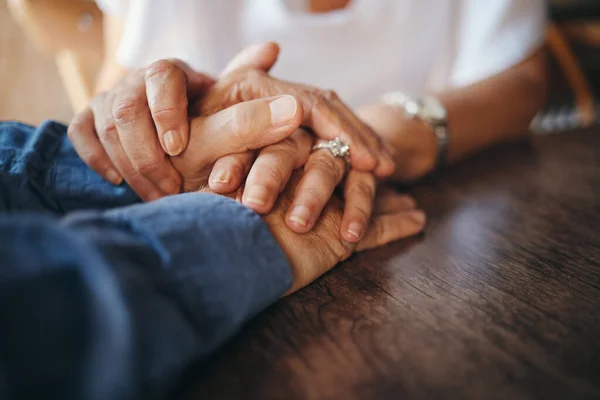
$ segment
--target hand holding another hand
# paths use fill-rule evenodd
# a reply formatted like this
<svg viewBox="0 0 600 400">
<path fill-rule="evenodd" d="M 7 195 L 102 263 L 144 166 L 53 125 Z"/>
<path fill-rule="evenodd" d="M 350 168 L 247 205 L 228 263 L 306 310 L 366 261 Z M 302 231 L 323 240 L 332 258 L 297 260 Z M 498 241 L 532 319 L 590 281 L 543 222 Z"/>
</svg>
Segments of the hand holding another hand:
<svg viewBox="0 0 600 400">
<path fill-rule="evenodd" d="M 268 76 L 267 72 L 276 61 L 279 50 L 275 44 L 268 43 L 249 48 L 232 61 L 217 85 L 211 78 L 193 71 L 182 62 L 175 60 L 162 60 L 130 75 L 112 90 L 96 97 L 88 109 L 76 116 L 69 128 L 69 136 L 82 159 L 93 169 L 113 183 L 120 183 L 121 175 L 144 201 L 152 200 L 166 195 L 199 189 L 208 183 L 215 192 L 224 193 L 233 191 L 245 182 L 246 188 L 243 202 L 261 214 L 269 212 L 294 169 L 305 165 L 305 173 L 287 217 L 288 226 L 297 232 L 310 231 L 336 187 L 344 178 L 346 167 L 341 159 L 333 157 L 326 149 L 310 154 L 314 141 L 313 136 L 298 128 L 301 124 L 311 129 L 318 137 L 331 139 L 339 136 L 350 144 L 352 166 L 345 184 L 346 207 L 340 234 L 348 241 L 358 242 L 364 233 L 370 217 L 375 189 L 375 179 L 370 171 L 382 176 L 392 173 L 394 164 L 377 136 L 331 93 L 306 86 L 279 81 Z M 192 103 L 190 115 L 200 115 L 190 120 L 188 128 L 188 103 Z"/>
<path fill-rule="evenodd" d="M 339 235 L 344 208 L 343 201 L 335 195 L 328 201 L 312 231 L 304 234 L 295 233 L 286 227 L 286 213 L 303 178 L 301 171 L 296 171 L 269 214 L 262 217 L 287 257 L 293 272 L 293 282 L 287 295 L 307 285 L 354 253 L 382 246 L 393 241 L 414 236 L 423 230 L 425 225 L 425 213 L 417 209 L 415 202 L 411 197 L 386 190 L 376 198 L 373 216 L 361 240 L 352 244 Z M 243 197 L 243 190 L 239 189 L 227 196 L 239 200 Z M 204 188 L 203 192 L 212 192 L 211 188 Z"/>
</svg>

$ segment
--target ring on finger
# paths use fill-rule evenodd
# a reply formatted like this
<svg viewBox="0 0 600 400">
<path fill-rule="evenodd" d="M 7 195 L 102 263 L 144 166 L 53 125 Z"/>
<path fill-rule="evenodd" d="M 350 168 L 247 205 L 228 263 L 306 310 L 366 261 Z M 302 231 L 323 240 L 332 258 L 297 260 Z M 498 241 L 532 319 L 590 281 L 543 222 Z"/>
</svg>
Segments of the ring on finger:
<svg viewBox="0 0 600 400">
<path fill-rule="evenodd" d="M 351 167 L 350 160 L 350 148 L 349 144 L 343 141 L 338 137 L 337 137 L 332 140 L 326 141 L 320 141 L 312 147 L 312 152 L 324 149 L 328 150 L 334 157 L 342 158 L 345 162 L 347 167 Z"/>
</svg>

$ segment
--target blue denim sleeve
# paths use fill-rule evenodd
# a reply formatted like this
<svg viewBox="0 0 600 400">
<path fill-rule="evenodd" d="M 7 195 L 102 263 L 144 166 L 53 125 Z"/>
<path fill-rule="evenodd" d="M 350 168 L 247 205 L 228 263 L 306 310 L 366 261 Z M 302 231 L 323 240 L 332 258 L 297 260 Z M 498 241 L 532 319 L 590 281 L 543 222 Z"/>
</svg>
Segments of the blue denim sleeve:
<svg viewBox="0 0 600 400">
<path fill-rule="evenodd" d="M 78 156 L 70 141 L 66 139 L 67 128 L 62 124 L 52 121 L 46 121 L 37 128 L 16 122 L 0 122 L 0 211 L 10 212 L 25 211 L 46 211 L 59 214 L 81 209 L 104 209 L 132 204 L 141 201 L 127 185 L 115 186 L 105 181 L 92 170 L 88 168 Z"/>
<path fill-rule="evenodd" d="M 187 365 L 215 351 L 250 318 L 278 299 L 291 284 L 291 272 L 285 256 L 261 218 L 249 209 L 227 198 L 204 194 L 184 194 L 145 204 L 136 204 L 104 211 L 95 210 L 73 213 L 63 218 L 33 213 L 0 213 L 0 394 L 0 398 L 123 399 L 139 398 L 152 399 L 164 397 Z M 47 210 L 49 205 L 61 214 L 69 203 L 68 185 L 60 186 L 60 196 L 46 194 L 46 184 L 62 174 L 55 164 L 52 172 L 39 169 L 27 174 L 24 191 L 15 197 L 6 180 L 0 186 L 5 195 L 4 200 L 12 210 L 18 209 L 23 197 L 29 208 Z M 107 194 L 98 206 L 115 205 L 127 197 L 116 190 L 108 190 L 92 175 L 86 175 L 91 193 L 97 194 L 95 187 Z M 45 156 L 32 151 L 28 156 L 40 160 L 21 163 L 15 159 L 5 178 L 11 179 L 20 166 L 48 165 Z"/>
</svg>

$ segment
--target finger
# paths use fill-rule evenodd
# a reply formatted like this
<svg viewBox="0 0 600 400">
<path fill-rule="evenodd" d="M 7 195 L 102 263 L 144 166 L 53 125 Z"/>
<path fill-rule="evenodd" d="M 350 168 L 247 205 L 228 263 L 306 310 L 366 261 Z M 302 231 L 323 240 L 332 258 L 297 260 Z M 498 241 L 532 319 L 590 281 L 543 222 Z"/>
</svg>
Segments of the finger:
<svg viewBox="0 0 600 400">
<path fill-rule="evenodd" d="M 233 192 L 240 187 L 250 168 L 255 157 L 255 152 L 244 152 L 246 153 L 234 154 L 225 156 L 217 160 L 214 165 L 209 178 L 209 185 L 210 189 L 219 194 L 225 194 Z"/>
<path fill-rule="evenodd" d="M 339 183 L 343 177 L 345 169 L 345 162 L 341 158 L 335 157 L 328 151 L 320 150 L 311 154 L 305 166 L 304 174 L 300 182 L 296 188 L 293 201 L 286 215 L 286 221 L 289 228 L 298 233 L 305 233 L 311 230 L 325 206 L 331 197 L 335 188 Z"/>
<path fill-rule="evenodd" d="M 391 175 L 395 170 L 395 163 L 393 157 L 386 149 L 380 137 L 374 132 L 372 128 L 360 120 L 350 109 L 347 105 L 343 103 L 335 93 L 331 92 L 329 96 L 333 105 L 339 113 L 343 114 L 347 121 L 354 127 L 355 131 L 360 133 L 363 141 L 369 149 L 370 153 L 377 157 L 378 163 L 374 171 L 377 176 L 382 177 Z"/>
<path fill-rule="evenodd" d="M 345 205 L 340 234 L 342 238 L 351 243 L 357 243 L 362 237 L 369 223 L 373 207 L 373 202 L 375 197 L 376 183 L 374 175 L 370 173 L 364 172 L 350 171 L 347 177 L 344 190 Z"/>
<path fill-rule="evenodd" d="M 126 88 L 116 95 L 113 105 L 113 115 L 120 142 L 125 153 L 138 174 L 146 178 L 153 183 L 166 195 L 179 193 L 181 189 L 181 178 L 162 149 L 158 140 L 153 120 L 146 99 L 146 94 L 142 83 L 138 88 Z"/>
<path fill-rule="evenodd" d="M 229 63 L 221 75 L 222 76 L 226 75 L 237 69 L 248 68 L 259 69 L 268 72 L 276 62 L 280 51 L 279 46 L 273 42 L 264 42 L 247 47 L 235 56 Z"/>
<path fill-rule="evenodd" d="M 302 104 L 305 110 L 309 110 L 305 115 L 305 119 L 304 123 L 311 127 L 317 137 L 326 140 L 331 140 L 338 137 L 350 146 L 350 159 L 352 168 L 362 172 L 370 172 L 374 171 L 378 164 L 378 154 L 372 150 L 365 141 L 364 136 L 358 129 L 349 122 L 342 112 L 340 112 L 334 104 L 337 96 L 334 92 L 329 91 L 322 94 L 317 95 L 317 98 L 308 104 Z M 300 101 L 307 98 L 299 97 Z"/>
<path fill-rule="evenodd" d="M 417 234 L 424 229 L 426 218 L 424 212 L 420 210 L 415 210 L 404 212 L 381 215 L 374 217 L 369 228 L 364 237 L 358 244 L 356 250 L 360 251 L 381 246 L 396 240 L 409 237 Z"/>
<path fill-rule="evenodd" d="M 223 194 L 218 194 L 240 203 L 241 203 L 242 196 L 243 192 L 243 188 L 240 187 L 232 192 Z M 204 187 L 199 189 L 198 192 L 201 193 L 214 194 L 216 193 L 209 188 L 211 187 L 206 186 Z"/>
<path fill-rule="evenodd" d="M 189 147 L 195 149 L 202 149 L 202 153 L 210 158 L 212 163 L 225 155 L 239 153 L 261 148 L 278 142 L 294 133 L 299 126 L 302 120 L 303 111 L 300 105 L 292 95 L 279 96 L 240 103 L 207 117 L 199 117 L 192 120 L 191 125 L 192 131 L 202 132 L 192 136 Z"/>
<path fill-rule="evenodd" d="M 112 114 L 112 105 L 113 99 L 110 97 L 101 102 L 92 102 L 91 104 L 95 117 L 94 121 L 97 134 L 100 141 L 107 154 L 119 172 L 130 186 L 142 200 L 147 201 L 156 200 L 164 195 L 155 185 L 136 171 L 131 164 L 121 145 Z"/>
<path fill-rule="evenodd" d="M 94 114 L 90 108 L 87 108 L 75 116 L 69 125 L 67 134 L 73 146 L 80 157 L 88 166 L 109 182 L 115 185 L 121 184 L 123 179 L 109 158 L 101 144 L 96 132 L 94 125 Z"/>
<path fill-rule="evenodd" d="M 294 169 L 298 168 L 305 164 L 309 156 L 313 140 L 310 134 L 303 130 L 299 129 L 290 137 L 278 143 L 262 149 L 252 167 L 246 181 L 243 198 L 243 203 L 257 212 L 262 214 L 270 212 L 273 207 L 278 196 L 285 187 Z"/>
<path fill-rule="evenodd" d="M 196 71 L 184 62 L 178 59 L 169 59 L 169 61 L 173 63 L 177 66 L 184 72 L 186 76 L 187 90 L 188 99 L 190 99 L 202 95 L 216 83 L 216 80 L 212 77 L 206 74 Z"/>
<path fill-rule="evenodd" d="M 153 63 L 145 70 L 145 88 L 148 105 L 162 149 L 171 156 L 177 156 L 184 150 L 188 143 L 189 135 L 189 125 L 187 112 L 188 100 L 186 91 L 187 87 L 187 78 L 184 71 L 176 64 L 168 60 L 160 60 Z"/>
<path fill-rule="evenodd" d="M 377 214 L 383 214 L 399 212 L 408 211 L 416 209 L 416 204 L 415 200 L 411 197 L 407 195 L 400 195 L 396 193 L 388 195 L 378 192 L 377 198 L 375 203 L 374 212 Z"/>
</svg>

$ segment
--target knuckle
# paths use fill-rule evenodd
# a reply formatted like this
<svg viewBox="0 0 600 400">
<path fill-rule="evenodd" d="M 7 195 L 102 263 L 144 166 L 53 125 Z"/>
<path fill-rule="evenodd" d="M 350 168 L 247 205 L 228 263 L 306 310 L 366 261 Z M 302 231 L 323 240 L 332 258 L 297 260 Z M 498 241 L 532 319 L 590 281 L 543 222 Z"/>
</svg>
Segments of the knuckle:
<svg viewBox="0 0 600 400">
<path fill-rule="evenodd" d="M 278 84 L 274 84 L 273 81 L 266 72 L 255 69 L 246 69 L 235 82 L 234 85 L 237 90 L 234 93 L 238 100 L 243 101 L 269 97 L 274 95 L 283 94 L 284 92 Z"/>
<path fill-rule="evenodd" d="M 361 204 L 353 204 L 351 210 L 349 210 L 352 214 L 354 217 L 358 218 L 364 223 L 368 222 L 369 218 L 370 220 L 371 210 L 368 208 Z"/>
<path fill-rule="evenodd" d="M 143 176 L 147 176 L 152 175 L 156 173 L 160 170 L 161 164 L 159 160 L 155 158 L 149 158 L 147 159 L 138 161 L 134 163 L 134 167 L 139 174 Z"/>
<path fill-rule="evenodd" d="M 260 182 L 261 184 L 269 189 L 283 189 L 283 185 L 285 178 L 283 172 L 279 168 L 271 166 L 264 166 L 255 172 L 249 179 L 252 183 Z"/>
<path fill-rule="evenodd" d="M 171 106 L 153 104 L 150 108 L 151 113 L 154 119 L 158 122 L 174 122 L 180 116 L 182 111 L 187 110 L 187 99 L 181 99 L 178 104 Z"/>
<path fill-rule="evenodd" d="M 314 158 L 310 166 L 311 170 L 320 172 L 322 174 L 326 177 L 328 181 L 333 181 L 337 183 L 342 177 L 343 173 L 343 168 L 336 161 L 333 156 L 325 153 L 325 151 L 319 151 L 324 155 Z"/>
<path fill-rule="evenodd" d="M 330 240 L 325 240 L 330 250 L 340 262 L 348 258 L 352 254 L 353 248 L 350 244 L 344 241 L 337 236 L 335 240 L 328 239 Z"/>
<path fill-rule="evenodd" d="M 322 96 L 325 101 L 331 102 L 335 102 L 339 100 L 339 96 L 337 94 L 334 90 L 329 89 L 327 90 L 322 91 Z"/>
<path fill-rule="evenodd" d="M 350 185 L 348 189 L 349 194 L 357 194 L 363 197 L 369 198 L 369 199 L 373 200 L 375 196 L 375 192 L 374 181 L 372 180 L 368 182 L 363 180 L 357 180 Z M 370 182 L 373 181 L 373 183 Z"/>
<path fill-rule="evenodd" d="M 132 189 L 139 195 L 148 194 L 145 186 L 145 180 L 137 171 L 133 171 L 126 175 L 124 177 L 127 182 Z"/>
<path fill-rule="evenodd" d="M 290 138 L 288 138 L 275 145 L 273 149 L 275 151 L 281 152 L 286 156 L 293 156 L 297 154 L 299 150 L 299 147 L 297 141 Z"/>
<path fill-rule="evenodd" d="M 81 154 L 82 159 L 84 160 L 87 165 L 93 168 L 97 168 L 103 165 L 105 160 L 104 156 L 101 152 L 97 151 L 90 151 L 83 154 Z"/>
<path fill-rule="evenodd" d="M 386 233 L 391 231 L 387 229 L 387 225 L 382 221 L 383 222 L 374 225 L 376 242 L 378 243 L 382 243 L 385 241 Z"/>
<path fill-rule="evenodd" d="M 164 59 L 153 62 L 146 69 L 145 74 L 145 78 L 148 80 L 155 78 L 160 78 L 168 76 L 175 74 L 179 72 L 183 73 L 178 65 L 176 65 L 173 61 Z"/>
<path fill-rule="evenodd" d="M 324 204 L 329 200 L 325 197 L 324 193 L 317 188 L 312 186 L 310 187 L 304 188 L 304 192 L 307 199 L 310 199 L 310 202 L 314 204 Z"/>
<path fill-rule="evenodd" d="M 146 105 L 145 99 L 143 99 L 139 96 L 128 95 L 116 101 L 114 105 L 113 112 L 113 116 L 115 120 L 118 124 L 128 124 L 136 120 L 139 115 L 143 113 Z"/>
<path fill-rule="evenodd" d="M 76 117 L 71 121 L 67 129 L 67 137 L 72 140 L 75 137 L 77 137 L 79 132 L 86 128 L 85 124 Z"/>
<path fill-rule="evenodd" d="M 233 139 L 239 143 L 247 143 L 251 148 L 254 143 L 249 142 L 250 137 L 253 130 L 253 120 L 247 112 L 243 111 L 243 109 L 238 107 L 234 109 L 228 121 L 228 129 L 230 129 L 233 134 Z"/>
<path fill-rule="evenodd" d="M 318 112 L 323 113 L 329 110 L 330 105 L 328 101 L 322 93 L 319 93 L 316 97 L 313 108 Z"/>
<path fill-rule="evenodd" d="M 244 79 L 248 81 L 254 81 L 259 80 L 262 76 L 263 74 L 257 70 L 253 68 L 249 68 L 244 70 L 243 75 Z"/>
<path fill-rule="evenodd" d="M 99 127 L 97 134 L 101 141 L 111 141 L 119 138 L 114 119 L 111 119 Z"/>
<path fill-rule="evenodd" d="M 231 172 L 233 176 L 238 177 L 241 179 L 244 177 L 247 172 L 248 167 L 246 162 L 242 159 L 237 157 L 232 157 L 232 158 L 229 163 L 228 162 L 224 169 L 227 169 Z"/>
</svg>

